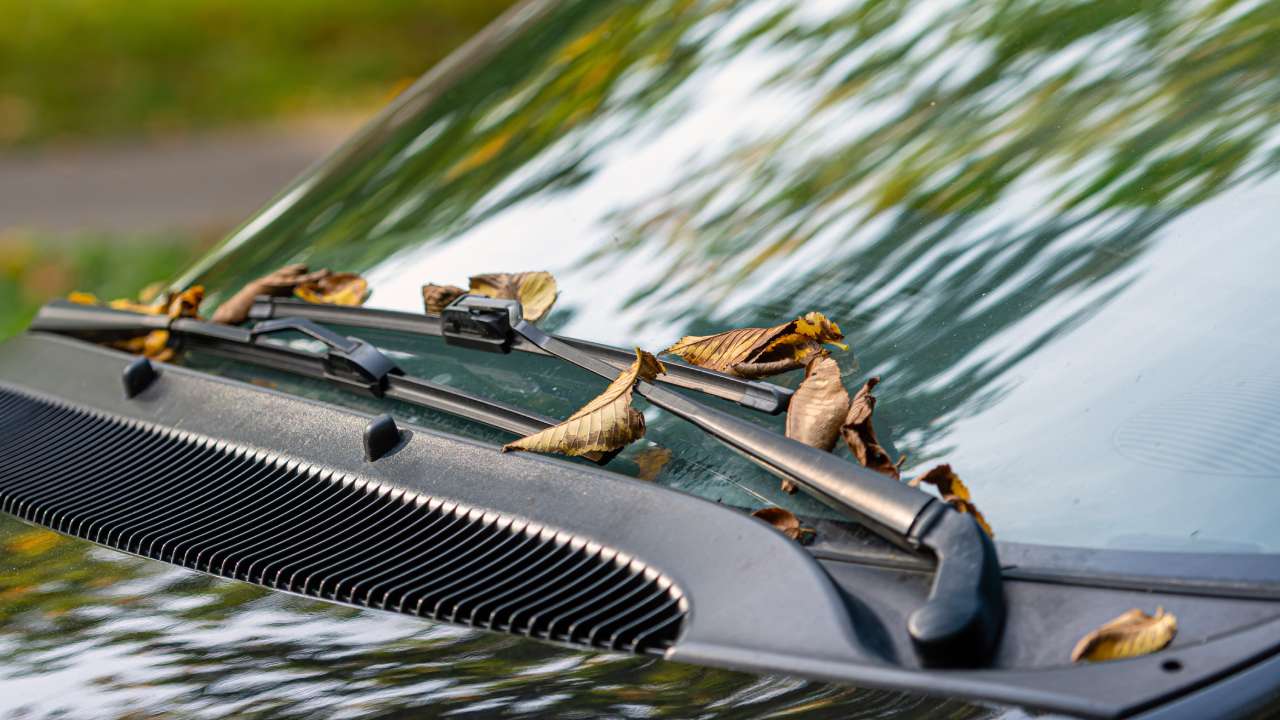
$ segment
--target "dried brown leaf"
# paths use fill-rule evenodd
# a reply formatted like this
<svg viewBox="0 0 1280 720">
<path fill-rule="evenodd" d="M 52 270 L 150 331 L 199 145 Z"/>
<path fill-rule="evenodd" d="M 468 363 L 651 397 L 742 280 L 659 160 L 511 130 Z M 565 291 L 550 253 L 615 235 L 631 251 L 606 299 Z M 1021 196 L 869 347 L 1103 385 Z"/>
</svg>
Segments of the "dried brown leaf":
<svg viewBox="0 0 1280 720">
<path fill-rule="evenodd" d="M 953 471 L 949 464 L 941 464 L 910 481 L 909 485 L 914 487 L 924 484 L 936 486 L 942 499 L 950 504 L 962 513 L 972 515 L 977 522 L 990 537 L 994 538 L 994 532 L 981 512 L 972 501 L 971 495 L 967 487 Z"/>
<path fill-rule="evenodd" d="M 639 470 L 638 478 L 647 481 L 654 481 L 672 457 L 671 449 L 656 445 L 636 453 L 634 458 Z"/>
<path fill-rule="evenodd" d="M 557 298 L 557 287 L 555 279 L 550 273 L 542 271 L 513 273 L 492 273 L 473 276 L 469 279 L 470 285 L 470 292 L 494 298 L 513 299 L 520 301 L 525 319 L 535 322 L 541 319 L 551 308 Z"/>
<path fill-rule="evenodd" d="M 841 426 L 850 404 L 850 399 L 841 381 L 839 365 L 824 352 L 808 361 L 806 366 L 805 377 L 789 403 L 785 433 L 787 437 L 826 451 L 831 451 L 840 435 Z M 793 494 L 796 489 L 793 483 L 784 479 L 782 483 L 782 491 Z"/>
<path fill-rule="evenodd" d="M 802 527 L 798 518 L 794 513 L 779 507 L 767 507 L 753 512 L 751 515 L 773 526 L 789 538 L 803 543 L 813 535 L 813 529 Z"/>
<path fill-rule="evenodd" d="M 254 299 L 259 296 L 286 297 L 292 295 L 299 285 L 317 282 L 331 274 L 326 268 L 310 272 L 305 264 L 291 264 L 280 268 L 269 274 L 249 282 L 216 309 L 211 318 L 213 322 L 228 324 L 238 324 L 246 320 Z"/>
<path fill-rule="evenodd" d="M 635 383 L 639 380 L 651 380 L 666 369 L 653 355 L 637 348 L 635 361 L 612 382 L 603 393 L 559 424 L 503 446 L 503 451 L 520 450 L 539 452 L 555 452 L 575 456 L 618 449 L 643 436 L 646 430 L 643 415 L 630 406 Z"/>
<path fill-rule="evenodd" d="M 295 297 L 310 303 L 355 306 L 362 305 L 367 295 L 368 285 L 364 278 L 354 273 L 328 273 L 322 277 L 299 284 L 292 290 Z"/>
<path fill-rule="evenodd" d="M 855 459 L 863 466 L 899 480 L 900 474 L 898 464 L 894 462 L 885 449 L 879 443 L 871 421 L 877 399 L 871 392 L 881 380 L 877 376 L 868 380 L 856 394 L 848 409 L 841 432 Z"/>
<path fill-rule="evenodd" d="M 441 315 L 444 308 L 460 296 L 467 293 L 465 289 L 451 285 L 426 284 L 422 288 L 422 294 L 426 313 L 434 315 Z"/>
<path fill-rule="evenodd" d="M 759 378 L 802 367 L 815 354 L 821 351 L 824 344 L 830 344 L 847 349 L 840 341 L 844 338 L 838 326 L 818 312 L 810 312 L 790 322 L 769 328 L 742 328 L 707 336 L 685 336 L 663 351 L 679 357 L 692 364 L 746 378 Z"/>
<path fill-rule="evenodd" d="M 1171 642 L 1177 631 L 1177 621 L 1175 616 L 1159 608 L 1153 616 L 1135 608 L 1106 623 L 1083 637 L 1074 648 L 1071 656 L 1072 662 L 1089 661 L 1096 662 L 1142 656 L 1161 650 Z"/>
<path fill-rule="evenodd" d="M 824 354 L 813 358 L 806 365 L 805 377 L 789 403 L 786 425 L 786 436 L 817 448 L 829 451 L 833 448 L 840 434 L 841 425 L 849 409 L 850 398 L 841 381 L 839 365 L 830 357 Z"/>
</svg>

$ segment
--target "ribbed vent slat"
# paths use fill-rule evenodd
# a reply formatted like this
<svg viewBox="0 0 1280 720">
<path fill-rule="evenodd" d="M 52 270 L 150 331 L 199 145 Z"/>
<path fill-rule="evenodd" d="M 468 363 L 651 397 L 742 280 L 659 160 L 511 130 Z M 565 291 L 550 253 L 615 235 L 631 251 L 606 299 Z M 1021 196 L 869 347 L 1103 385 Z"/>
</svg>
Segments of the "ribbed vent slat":
<svg viewBox="0 0 1280 720">
<path fill-rule="evenodd" d="M 248 448 L 82 408 L 0 387 L 0 509 L 33 523 L 117 549 L 209 573 L 313 597 L 595 647 L 636 652 L 660 652 L 675 642 L 686 614 L 686 605 L 675 586 L 639 561 L 548 528 L 403 491 Z"/>
</svg>

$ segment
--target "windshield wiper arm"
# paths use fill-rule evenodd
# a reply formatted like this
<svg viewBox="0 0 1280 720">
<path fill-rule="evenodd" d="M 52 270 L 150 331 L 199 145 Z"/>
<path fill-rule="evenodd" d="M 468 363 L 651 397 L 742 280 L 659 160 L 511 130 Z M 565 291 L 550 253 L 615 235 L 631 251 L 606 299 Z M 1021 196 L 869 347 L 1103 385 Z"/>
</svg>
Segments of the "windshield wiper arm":
<svg viewBox="0 0 1280 720">
<path fill-rule="evenodd" d="M 282 317 L 307 318 L 318 322 L 439 337 L 443 335 L 440 316 L 356 307 L 316 304 L 290 299 L 261 296 L 256 298 L 249 315 L 250 319 L 264 320 Z M 668 371 L 659 382 L 701 392 L 732 401 L 746 407 L 771 414 L 779 414 L 787 409 L 793 391 L 767 382 L 746 380 L 703 368 L 676 363 L 667 363 Z M 629 366 L 635 357 L 632 351 L 579 339 L 556 336 L 557 340 L 613 367 L 615 373 Z M 512 350 L 547 355 L 547 351 L 523 337 L 517 335 L 496 341 L 503 353 Z"/>
<path fill-rule="evenodd" d="M 365 341 L 345 336 L 303 318 L 283 318 L 241 327 L 213 323 L 187 318 L 170 319 L 161 315 L 148 315 L 58 300 L 43 306 L 30 326 L 31 330 L 59 333 L 94 340 L 108 340 L 132 337 L 151 330 L 169 330 L 184 346 L 310 378 L 324 380 L 361 393 L 394 399 L 456 416 L 525 437 L 557 424 L 557 420 L 435 383 L 403 374 L 391 360 Z M 323 343 L 327 350 L 320 355 L 265 341 L 271 335 L 288 331 L 299 332 Z M 605 461 L 613 456 L 597 456 L 590 459 Z"/>
<path fill-rule="evenodd" d="M 1001 570 L 993 542 L 974 520 L 923 491 L 693 400 L 649 382 L 640 381 L 636 391 L 649 402 L 688 421 L 777 476 L 789 480 L 837 510 L 852 517 L 895 544 L 936 557 L 935 577 L 926 603 L 909 615 L 907 631 L 923 665 L 937 667 L 985 665 L 998 643 L 1005 617 Z M 446 342 L 463 347 L 501 352 L 499 345 L 520 337 L 552 355 L 612 381 L 619 369 L 525 321 L 518 301 L 464 295 L 445 308 L 441 323 Z"/>
</svg>

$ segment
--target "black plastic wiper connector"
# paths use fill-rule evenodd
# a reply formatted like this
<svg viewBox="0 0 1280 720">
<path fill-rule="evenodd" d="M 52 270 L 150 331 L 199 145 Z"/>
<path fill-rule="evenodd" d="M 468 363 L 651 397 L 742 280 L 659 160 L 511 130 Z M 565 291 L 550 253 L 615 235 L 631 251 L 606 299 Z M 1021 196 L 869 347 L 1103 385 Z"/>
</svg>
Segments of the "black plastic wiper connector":
<svg viewBox="0 0 1280 720">
<path fill-rule="evenodd" d="M 380 397 L 385 393 L 388 375 L 403 373 L 398 367 L 378 349 L 363 340 L 338 334 L 310 320 L 299 318 L 280 318 L 258 322 L 248 329 L 250 339 L 255 340 L 259 337 L 280 332 L 299 332 L 325 344 L 327 348 L 324 358 L 326 374 L 334 381 L 356 386 Z"/>
<path fill-rule="evenodd" d="M 467 348 L 506 354 L 510 352 L 514 336 L 513 329 L 523 318 L 521 305 L 516 301 L 496 299 L 475 295 L 464 295 L 446 307 L 442 314 L 442 335 L 446 343 Z"/>
</svg>

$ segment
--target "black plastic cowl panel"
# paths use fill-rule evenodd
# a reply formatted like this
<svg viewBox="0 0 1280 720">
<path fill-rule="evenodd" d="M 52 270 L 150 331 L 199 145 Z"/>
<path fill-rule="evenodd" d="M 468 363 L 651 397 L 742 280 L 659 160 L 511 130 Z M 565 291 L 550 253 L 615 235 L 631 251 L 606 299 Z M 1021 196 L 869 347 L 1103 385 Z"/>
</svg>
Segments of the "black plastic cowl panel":
<svg viewBox="0 0 1280 720">
<path fill-rule="evenodd" d="M 364 445 L 369 416 L 161 363 L 155 380 L 129 398 L 120 380 L 130 355 L 63 337 L 34 334 L 12 339 L 0 348 L 0 464 L 0 493 L 6 512 L 116 548 L 207 572 L 344 603 L 388 609 L 595 647 L 670 653 L 681 643 L 719 653 L 810 654 L 841 660 L 874 659 L 856 640 L 843 599 L 824 571 L 800 546 L 753 518 L 706 501 L 589 467 L 522 453 L 503 454 L 491 446 L 409 425 L 400 426 L 401 443 L 370 461 Z M 743 619 L 772 619 L 770 627 L 744 634 Z"/>
<path fill-rule="evenodd" d="M 554 529 L 414 493 L 188 432 L 81 408 L 0 386 L 0 510 L 40 525 L 113 548 L 212 574 L 322 599 L 428 617 L 556 641 L 631 652 L 660 652 L 671 646 L 683 623 L 686 607 L 678 587 L 643 562 Z"/>
</svg>

